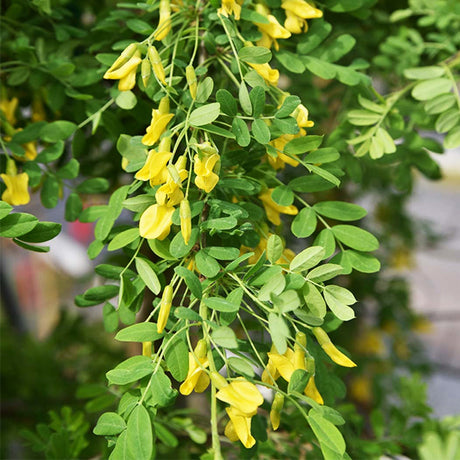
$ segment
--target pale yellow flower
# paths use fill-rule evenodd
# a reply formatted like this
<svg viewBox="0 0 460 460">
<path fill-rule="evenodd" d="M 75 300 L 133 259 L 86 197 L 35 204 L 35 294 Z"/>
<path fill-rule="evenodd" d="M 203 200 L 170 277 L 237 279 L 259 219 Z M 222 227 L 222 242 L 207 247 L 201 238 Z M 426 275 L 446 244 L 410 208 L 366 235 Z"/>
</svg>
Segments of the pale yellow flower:
<svg viewBox="0 0 460 460">
<path fill-rule="evenodd" d="M 206 390 L 210 382 L 210 379 L 208 375 L 203 369 L 209 367 L 209 362 L 206 354 L 207 348 L 206 343 L 202 338 L 198 343 L 194 350 L 194 353 L 189 352 L 189 370 L 186 378 L 179 388 L 180 393 L 184 395 L 188 395 L 193 391 L 200 393 Z"/>
<path fill-rule="evenodd" d="M 245 448 L 249 449 L 255 445 L 256 441 L 251 432 L 251 424 L 252 418 L 256 413 L 256 411 L 248 414 L 242 412 L 235 407 L 232 406 L 225 409 L 230 419 L 225 428 L 224 433 L 231 442 L 241 441 Z"/>
<path fill-rule="evenodd" d="M 181 233 L 184 240 L 185 244 L 188 244 L 191 236 L 191 213 L 189 201 L 184 199 L 180 203 L 180 213 Z"/>
<path fill-rule="evenodd" d="M 132 43 L 125 49 L 103 76 L 106 79 L 110 79 L 119 80 L 118 89 L 121 91 L 131 90 L 135 85 L 137 68 L 142 61 L 140 51 L 135 43 Z"/>
<path fill-rule="evenodd" d="M 241 10 L 241 6 L 243 2 L 243 0 L 222 0 L 221 5 L 221 7 L 218 11 L 219 14 L 221 14 L 226 17 L 233 14 L 236 20 L 240 19 Z"/>
<path fill-rule="evenodd" d="M 262 37 L 257 43 L 258 46 L 263 46 L 270 49 L 273 43 L 275 49 L 279 51 L 279 45 L 276 39 L 285 39 L 290 37 L 291 33 L 280 24 L 274 16 L 270 14 L 269 10 L 265 6 L 261 4 L 256 4 L 256 11 L 267 18 L 269 22 L 268 24 L 264 23 L 255 23 L 259 30 L 262 34 Z"/>
<path fill-rule="evenodd" d="M 159 140 L 161 136 L 165 131 L 167 126 L 170 121 L 174 116 L 174 114 L 169 113 L 169 99 L 166 95 L 160 102 L 159 109 L 152 109 L 152 117 L 150 125 L 147 127 L 146 132 L 142 139 L 142 144 L 149 146 L 153 145 Z"/>
<path fill-rule="evenodd" d="M 171 19 L 170 17 L 171 13 L 170 0 L 160 0 L 159 13 L 159 23 L 157 28 L 154 34 L 154 40 L 160 41 L 164 39 L 169 33 L 171 29 Z"/>
<path fill-rule="evenodd" d="M 140 236 L 149 239 L 155 239 L 162 240 L 167 237 L 170 232 L 172 221 L 172 215 L 175 209 L 174 207 L 164 205 L 154 204 L 145 210 L 140 219 L 139 228 Z"/>
<path fill-rule="evenodd" d="M 312 331 L 316 338 L 317 338 L 318 342 L 323 349 L 334 362 L 344 367 L 355 367 L 356 365 L 353 361 L 337 349 L 331 341 L 326 332 L 322 329 L 318 327 L 313 327 Z"/>
<path fill-rule="evenodd" d="M 2 195 L 2 200 L 14 206 L 24 205 L 30 202 L 30 196 L 28 190 L 28 185 L 29 177 L 26 172 L 18 174 L 0 174 L 7 188 Z"/>
<path fill-rule="evenodd" d="M 281 6 L 286 11 L 286 19 L 284 25 L 286 29 L 295 34 L 302 33 L 302 28 L 305 33 L 309 27 L 306 19 L 319 18 L 323 16 L 323 14 L 321 10 L 315 8 L 303 0 L 283 0 Z"/>
<path fill-rule="evenodd" d="M 166 85 L 165 72 L 161 59 L 157 50 L 153 45 L 148 48 L 148 58 L 152 67 L 154 73 L 157 78 L 162 84 Z"/>
<path fill-rule="evenodd" d="M 239 411 L 245 414 L 253 414 L 262 403 L 263 405 L 263 397 L 255 385 L 243 378 L 239 377 L 219 390 L 216 395 L 216 398 L 231 405 Z"/>
<path fill-rule="evenodd" d="M 188 172 L 185 168 L 186 164 L 186 155 L 180 157 L 174 166 L 170 165 L 169 170 L 165 167 L 162 171 L 166 171 L 165 174 L 167 178 L 165 183 L 158 189 L 155 195 L 158 204 L 166 204 L 169 206 L 174 206 L 182 202 L 184 195 L 181 188 L 181 184 L 188 176 Z M 170 169 L 175 169 L 175 179 L 171 174 Z"/>
<path fill-rule="evenodd" d="M 273 189 L 268 189 L 258 196 L 259 197 L 265 209 L 268 220 L 275 225 L 280 225 L 281 223 L 280 214 L 297 215 L 298 211 L 297 207 L 293 205 L 287 206 L 282 206 L 274 202 L 271 196 Z"/>
<path fill-rule="evenodd" d="M 0 99 L 0 110 L 3 112 L 6 119 L 10 124 L 14 126 L 16 122 L 16 120 L 15 113 L 18 106 L 19 101 L 17 97 L 13 97 L 11 100 L 5 99 Z"/>
<path fill-rule="evenodd" d="M 172 302 L 173 292 L 173 288 L 169 283 L 163 291 L 157 325 L 157 332 L 162 333 L 166 325 L 170 313 Z"/>
</svg>

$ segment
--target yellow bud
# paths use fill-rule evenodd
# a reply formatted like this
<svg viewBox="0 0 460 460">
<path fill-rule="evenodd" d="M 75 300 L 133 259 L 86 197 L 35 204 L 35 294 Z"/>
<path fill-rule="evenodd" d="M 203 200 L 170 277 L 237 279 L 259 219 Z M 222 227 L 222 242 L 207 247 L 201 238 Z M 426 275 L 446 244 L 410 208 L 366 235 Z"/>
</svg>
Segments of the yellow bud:
<svg viewBox="0 0 460 460">
<path fill-rule="evenodd" d="M 166 85 L 165 74 L 165 72 L 161 59 L 157 50 L 154 46 L 152 46 L 148 48 L 148 59 L 149 59 L 155 75 L 159 81 L 165 85 Z"/>
<path fill-rule="evenodd" d="M 151 71 L 151 67 L 150 63 L 147 59 L 143 59 L 141 65 L 141 76 L 144 87 L 147 87 L 149 79 L 150 79 Z"/>
<path fill-rule="evenodd" d="M 186 68 L 186 76 L 187 84 L 188 84 L 191 96 L 194 100 L 196 99 L 197 89 L 197 81 L 195 71 L 193 67 L 194 66 L 188 65 Z"/>
<path fill-rule="evenodd" d="M 6 174 L 9 175 L 13 176 L 17 175 L 17 169 L 15 161 L 13 160 L 9 157 L 7 157 L 6 170 Z"/>
<path fill-rule="evenodd" d="M 152 353 L 152 341 L 142 342 L 142 355 L 144 356 L 151 357 Z"/>
<path fill-rule="evenodd" d="M 294 346 L 294 349 L 298 348 L 302 349 L 306 348 L 306 335 L 302 332 L 298 332 L 296 335 L 296 342 Z"/>
<path fill-rule="evenodd" d="M 345 355 L 337 349 L 333 343 L 330 340 L 326 332 L 322 329 L 318 327 L 313 327 L 312 331 L 321 346 L 328 356 L 336 363 L 344 367 L 354 367 L 357 365 Z"/>
<path fill-rule="evenodd" d="M 284 405 L 284 397 L 281 393 L 276 393 L 271 407 L 270 415 L 270 419 L 273 430 L 277 430 L 279 428 L 281 411 Z"/>
<path fill-rule="evenodd" d="M 170 1 L 168 0 L 160 0 L 159 13 L 159 23 L 157 29 L 154 34 L 154 40 L 160 41 L 164 39 L 169 33 L 171 29 L 171 25 L 170 12 L 171 14 Z"/>
<path fill-rule="evenodd" d="M 197 344 L 194 350 L 195 354 L 198 359 L 202 359 L 206 357 L 208 347 L 206 342 L 204 339 L 200 339 Z"/>
<path fill-rule="evenodd" d="M 157 326 L 157 332 L 162 333 L 167 322 L 169 315 L 171 307 L 172 301 L 173 289 L 171 285 L 167 285 L 164 290 L 161 301 L 159 314 Z"/>
<path fill-rule="evenodd" d="M 189 202 L 190 201 L 183 199 L 180 204 L 180 213 L 181 231 L 185 244 L 188 244 L 191 234 L 191 212 Z"/>
<path fill-rule="evenodd" d="M 170 107 L 169 98 L 168 96 L 164 96 L 160 101 L 159 107 L 158 109 L 161 115 L 162 114 L 169 114 Z"/>
<path fill-rule="evenodd" d="M 221 389 L 227 386 L 228 384 L 227 380 L 221 375 L 217 372 L 215 371 L 210 373 L 210 378 L 213 384 L 217 389 Z"/>
</svg>

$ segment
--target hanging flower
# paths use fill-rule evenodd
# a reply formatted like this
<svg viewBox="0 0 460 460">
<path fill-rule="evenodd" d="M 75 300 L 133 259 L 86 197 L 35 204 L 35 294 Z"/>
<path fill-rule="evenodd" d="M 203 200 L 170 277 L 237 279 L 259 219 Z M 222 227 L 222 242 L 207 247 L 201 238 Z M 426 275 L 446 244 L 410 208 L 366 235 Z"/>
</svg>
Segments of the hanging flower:
<svg viewBox="0 0 460 460">
<path fill-rule="evenodd" d="M 303 0 L 283 0 L 281 6 L 286 11 L 286 19 L 284 25 L 286 29 L 295 34 L 302 33 L 302 28 L 305 33 L 308 29 L 308 24 L 306 19 L 320 18 L 324 15 L 321 10 L 315 8 Z"/>
<path fill-rule="evenodd" d="M 169 283 L 164 289 L 160 304 L 160 308 L 157 325 L 157 331 L 160 335 L 162 333 L 166 325 L 170 313 L 172 302 L 173 292 L 173 288 Z"/>
<path fill-rule="evenodd" d="M 272 69 L 268 63 L 261 64 L 257 64 L 249 63 L 250 66 L 270 85 L 277 86 L 279 78 L 279 71 L 276 69 Z"/>
<path fill-rule="evenodd" d="M 168 124 L 174 115 L 169 112 L 169 99 L 167 95 L 161 99 L 158 109 L 152 109 L 152 117 L 150 125 L 147 127 L 146 132 L 142 139 L 142 144 L 149 146 L 154 145 L 158 141 L 165 130 Z"/>
<path fill-rule="evenodd" d="M 241 10 L 241 6 L 243 2 L 243 0 L 222 0 L 221 7 L 218 11 L 219 14 L 221 14 L 226 17 L 233 14 L 236 20 L 240 19 Z"/>
<path fill-rule="evenodd" d="M 181 233 L 185 243 L 187 245 L 190 239 L 191 235 L 191 214 L 190 205 L 188 200 L 185 199 L 180 202 L 180 213 Z"/>
<path fill-rule="evenodd" d="M 166 85 L 165 72 L 161 59 L 157 50 L 153 45 L 148 48 L 148 58 L 150 62 L 151 66 L 156 77 L 163 85 Z"/>
<path fill-rule="evenodd" d="M 217 164 L 220 160 L 220 156 L 216 153 L 209 155 L 205 155 L 201 158 L 197 153 L 194 158 L 194 171 L 196 174 L 195 183 L 197 187 L 203 190 L 207 193 L 211 192 L 219 181 L 219 177 L 214 171 Z"/>
<path fill-rule="evenodd" d="M 210 382 L 210 379 L 208 375 L 203 369 L 209 367 L 209 362 L 206 355 L 207 353 L 207 346 L 205 340 L 201 339 L 197 344 L 194 350 L 194 353 L 189 352 L 189 370 L 186 378 L 179 388 L 180 393 L 184 395 L 188 395 L 193 391 L 200 393 L 206 390 Z"/>
<path fill-rule="evenodd" d="M 291 33 L 280 24 L 274 16 L 270 14 L 269 9 L 260 3 L 256 5 L 256 12 L 267 18 L 269 22 L 268 24 L 264 23 L 255 23 L 259 30 L 262 34 L 262 37 L 257 43 L 258 46 L 263 46 L 270 49 L 273 43 L 275 50 L 279 50 L 279 45 L 276 39 L 283 39 L 291 37 Z"/>
<path fill-rule="evenodd" d="M 137 68 L 141 61 L 140 52 L 137 43 L 132 43 L 125 49 L 108 70 L 107 70 L 102 78 L 109 79 L 119 80 L 118 89 L 121 91 L 131 90 L 135 85 Z"/>
<path fill-rule="evenodd" d="M 2 195 L 2 200 L 14 206 L 24 205 L 30 202 L 30 197 L 28 187 L 29 177 L 26 172 L 18 174 L 15 162 L 11 158 L 7 158 L 6 173 L 0 175 L 6 186 L 6 188 Z"/>
<path fill-rule="evenodd" d="M 19 101 L 17 97 L 13 97 L 11 100 L 5 99 L 0 99 L 0 109 L 3 113 L 6 119 L 10 124 L 14 126 L 16 122 L 16 120 L 15 113 L 18 106 Z"/>
<path fill-rule="evenodd" d="M 280 393 L 277 392 L 274 397 L 271 408 L 270 413 L 270 420 L 273 430 L 277 430 L 279 428 L 281 416 L 281 412 L 283 408 L 284 404 L 284 396 Z"/>
<path fill-rule="evenodd" d="M 266 212 L 268 220 L 275 225 L 280 225 L 281 223 L 280 214 L 298 215 L 298 210 L 295 205 L 285 206 L 279 205 L 272 200 L 271 196 L 273 189 L 268 189 L 258 196 L 261 200 Z"/>
<path fill-rule="evenodd" d="M 334 362 L 344 367 L 354 367 L 357 365 L 345 355 L 337 349 L 331 341 L 327 334 L 323 329 L 318 327 L 313 327 L 312 331 L 319 343 L 322 348 Z"/>
<path fill-rule="evenodd" d="M 187 159 L 185 155 L 179 158 L 175 165 L 170 165 L 165 168 L 167 177 L 166 181 L 157 191 L 155 195 L 158 204 L 166 204 L 169 206 L 174 206 L 180 203 L 185 198 L 181 188 L 181 184 L 188 176 L 188 172 L 185 168 Z"/>
<path fill-rule="evenodd" d="M 170 232 L 172 221 L 172 215 L 175 209 L 174 207 L 164 205 L 154 204 L 145 210 L 140 219 L 139 228 L 140 236 L 149 239 L 155 239 L 162 240 L 167 237 Z"/>
<path fill-rule="evenodd" d="M 249 413 L 244 413 L 232 406 L 225 409 L 230 419 L 225 428 L 224 433 L 231 442 L 241 441 L 245 448 L 249 449 L 255 445 L 256 441 L 251 432 L 251 424 L 252 418 L 256 413 L 256 411 Z"/>
<path fill-rule="evenodd" d="M 160 0 L 159 13 L 159 23 L 157 28 L 154 34 L 154 40 L 160 41 L 164 39 L 169 33 L 171 29 L 171 20 L 170 16 L 171 12 L 170 1 L 168 0 Z"/>
<path fill-rule="evenodd" d="M 147 157 L 146 162 L 142 168 L 136 173 L 135 177 L 136 179 L 145 181 L 149 180 L 152 187 L 156 185 L 164 184 L 168 180 L 169 174 L 167 169 L 167 165 L 172 156 L 172 152 L 170 152 L 170 145 L 171 139 L 167 136 L 159 144 L 158 152 L 155 150 L 150 150 Z"/>
</svg>

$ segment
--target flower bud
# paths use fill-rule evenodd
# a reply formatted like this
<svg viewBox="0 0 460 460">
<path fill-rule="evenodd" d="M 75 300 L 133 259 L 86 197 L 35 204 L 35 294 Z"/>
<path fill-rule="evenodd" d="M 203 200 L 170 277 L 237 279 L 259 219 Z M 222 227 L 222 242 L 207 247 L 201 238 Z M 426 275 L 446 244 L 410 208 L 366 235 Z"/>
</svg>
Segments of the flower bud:
<svg viewBox="0 0 460 460">
<path fill-rule="evenodd" d="M 164 39 L 169 33 L 171 29 L 171 25 L 170 12 L 171 14 L 170 1 L 168 0 L 160 0 L 159 11 L 159 23 L 157 29 L 154 34 L 154 40 L 160 41 Z"/>
<path fill-rule="evenodd" d="M 189 89 L 192 99 L 196 100 L 197 88 L 197 81 L 195 71 L 193 67 L 194 66 L 188 65 L 186 68 L 186 78 Z"/>
<path fill-rule="evenodd" d="M 313 327 L 312 331 L 316 338 L 317 338 L 318 342 L 323 349 L 334 362 L 344 367 L 354 367 L 357 365 L 345 355 L 337 349 L 331 341 L 327 334 L 323 329 L 318 327 Z"/>
<path fill-rule="evenodd" d="M 141 65 L 141 76 L 144 87 L 147 87 L 149 79 L 150 79 L 151 71 L 151 67 L 150 63 L 147 59 L 143 59 Z"/>
<path fill-rule="evenodd" d="M 206 357 L 207 352 L 208 348 L 206 341 L 207 340 L 201 339 L 200 339 L 194 349 L 195 354 L 198 359 L 202 359 Z"/>
<path fill-rule="evenodd" d="M 228 384 L 227 380 L 221 375 L 217 372 L 215 371 L 210 373 L 210 378 L 214 386 L 219 390 L 227 386 Z"/>
<path fill-rule="evenodd" d="M 150 341 L 146 341 L 148 342 L 142 342 L 142 355 L 144 356 L 151 357 L 152 353 L 152 342 Z"/>
<path fill-rule="evenodd" d="M 168 96 L 164 96 L 160 101 L 159 107 L 158 109 L 160 114 L 168 114 L 170 109 L 169 97 Z"/>
<path fill-rule="evenodd" d="M 180 215 L 181 231 L 185 244 L 187 245 L 190 239 L 191 233 L 191 213 L 189 201 L 185 199 L 180 202 Z"/>
<path fill-rule="evenodd" d="M 270 415 L 270 419 L 273 430 L 277 430 L 279 428 L 281 411 L 283 409 L 284 403 L 284 396 L 280 393 L 276 393 L 271 407 Z"/>
<path fill-rule="evenodd" d="M 166 85 L 165 72 L 161 59 L 157 50 L 153 45 L 148 48 L 148 58 L 150 61 L 154 73 L 157 78 L 162 84 Z"/>
<path fill-rule="evenodd" d="M 157 332 L 162 333 L 167 322 L 169 315 L 171 307 L 172 301 L 173 289 L 171 285 L 167 285 L 164 290 L 161 301 L 159 314 L 157 326 Z"/>
</svg>

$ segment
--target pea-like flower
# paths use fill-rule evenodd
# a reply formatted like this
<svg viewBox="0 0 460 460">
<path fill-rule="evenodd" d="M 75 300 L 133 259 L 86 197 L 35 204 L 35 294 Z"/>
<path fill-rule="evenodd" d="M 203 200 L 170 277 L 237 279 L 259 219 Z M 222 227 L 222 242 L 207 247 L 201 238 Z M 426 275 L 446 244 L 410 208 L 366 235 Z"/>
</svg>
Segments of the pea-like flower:
<svg viewBox="0 0 460 460">
<path fill-rule="evenodd" d="M 15 113 L 18 106 L 19 101 L 17 97 L 14 97 L 10 100 L 6 99 L 0 99 L 0 110 L 3 112 L 4 116 L 9 123 L 13 126 L 15 125 L 16 121 Z"/>
<path fill-rule="evenodd" d="M 23 205 L 29 203 L 30 199 L 28 188 L 29 177 L 27 173 L 17 173 L 17 169 L 14 160 L 7 158 L 6 173 L 0 175 L 6 186 L 6 188 L 2 195 L 2 200 L 14 206 Z"/>
<path fill-rule="evenodd" d="M 356 364 L 349 358 L 337 349 L 330 339 L 327 334 L 323 329 L 318 327 L 313 327 L 312 331 L 319 343 L 322 348 L 335 363 L 340 365 L 344 367 L 356 367 Z"/>
<path fill-rule="evenodd" d="M 170 313 L 172 302 L 173 292 L 173 288 L 169 283 L 164 289 L 160 304 L 160 308 L 157 325 L 157 332 L 162 333 L 166 325 Z"/>
<path fill-rule="evenodd" d="M 166 96 L 161 99 L 158 109 L 152 109 L 152 117 L 150 125 L 147 127 L 146 132 L 142 139 L 142 144 L 149 146 L 154 145 L 160 138 L 166 129 L 167 126 L 171 119 L 173 118 L 174 114 L 169 113 L 170 106 L 169 105 L 169 98 Z"/>
<path fill-rule="evenodd" d="M 179 388 L 180 393 L 184 395 L 188 395 L 193 391 L 200 393 L 206 390 L 210 382 L 210 379 L 208 375 L 203 369 L 209 367 L 209 362 L 206 355 L 207 353 L 207 346 L 205 340 L 201 339 L 197 344 L 194 350 L 194 353 L 189 352 L 189 370 L 186 378 Z"/>
<path fill-rule="evenodd" d="M 150 62 L 151 66 L 156 77 L 162 84 L 166 85 L 165 72 L 161 59 L 157 50 L 154 46 L 150 46 L 148 50 L 148 58 Z"/>
<path fill-rule="evenodd" d="M 170 17 L 171 13 L 170 0 L 160 0 L 159 11 L 159 23 L 157 28 L 154 34 L 154 40 L 160 41 L 164 39 L 169 33 L 171 29 L 171 19 Z"/>
<path fill-rule="evenodd" d="M 269 23 L 255 23 L 259 30 L 262 34 L 262 37 L 257 43 L 258 46 L 263 46 L 270 49 L 273 43 L 275 50 L 279 50 L 279 45 L 276 39 L 285 39 L 290 37 L 291 33 L 281 25 L 278 21 L 274 16 L 270 14 L 269 10 L 265 6 L 261 4 L 256 4 L 256 12 L 264 16 L 268 19 Z"/>
<path fill-rule="evenodd" d="M 261 64 L 257 64 L 249 63 L 250 66 L 270 85 L 277 86 L 279 78 L 279 71 L 276 69 L 272 69 L 268 63 Z"/>
<path fill-rule="evenodd" d="M 145 210 L 140 219 L 139 226 L 139 230 L 140 236 L 149 239 L 155 239 L 162 240 L 167 237 L 170 232 L 172 221 L 172 215 L 174 212 L 175 208 L 170 206 L 155 204 Z"/>
<path fill-rule="evenodd" d="M 106 72 L 103 78 L 108 79 L 119 80 L 118 89 L 121 91 L 131 90 L 135 85 L 137 68 L 141 62 L 140 51 L 136 43 L 132 43 L 125 49 Z"/>
<path fill-rule="evenodd" d="M 209 155 L 205 155 L 201 158 L 197 153 L 194 158 L 194 170 L 196 174 L 195 183 L 197 187 L 203 190 L 207 193 L 211 192 L 219 181 L 219 177 L 214 171 L 215 168 L 221 157 L 216 153 Z"/>
<path fill-rule="evenodd" d="M 188 244 L 191 234 L 191 213 L 189 201 L 184 199 L 180 203 L 180 213 L 181 233 L 184 240 L 185 244 Z"/>
<path fill-rule="evenodd" d="M 297 215 L 298 211 L 297 207 L 293 205 L 287 206 L 283 206 L 275 203 L 271 197 L 273 189 L 268 189 L 258 196 L 261 200 L 266 212 L 268 220 L 275 225 L 280 225 L 281 223 L 280 214 Z"/>
<path fill-rule="evenodd" d="M 181 184 L 188 176 L 188 172 L 185 168 L 186 162 L 186 156 L 181 156 L 175 164 L 176 165 L 170 165 L 165 168 L 167 177 L 166 181 L 157 191 L 155 195 L 158 204 L 165 204 L 169 206 L 175 206 L 180 203 L 185 198 L 181 188 Z"/>
<path fill-rule="evenodd" d="M 169 174 L 168 175 L 167 165 L 172 156 L 172 152 L 170 152 L 170 138 L 166 136 L 160 143 L 158 150 L 150 150 L 147 157 L 146 162 L 142 168 L 136 173 L 135 177 L 136 179 L 145 181 L 149 180 L 152 187 L 156 185 L 164 184 L 168 180 Z"/>
<path fill-rule="evenodd" d="M 306 19 L 321 18 L 323 15 L 322 11 L 312 6 L 303 0 L 283 0 L 281 6 L 286 11 L 286 19 L 284 25 L 286 29 L 295 34 L 299 34 L 308 30 L 308 24 Z"/>
<path fill-rule="evenodd" d="M 221 7 L 218 11 L 219 14 L 221 14 L 226 17 L 233 14 L 235 19 L 238 20 L 240 19 L 241 11 L 241 6 L 243 2 L 243 0 L 222 0 L 221 5 Z"/>
</svg>

